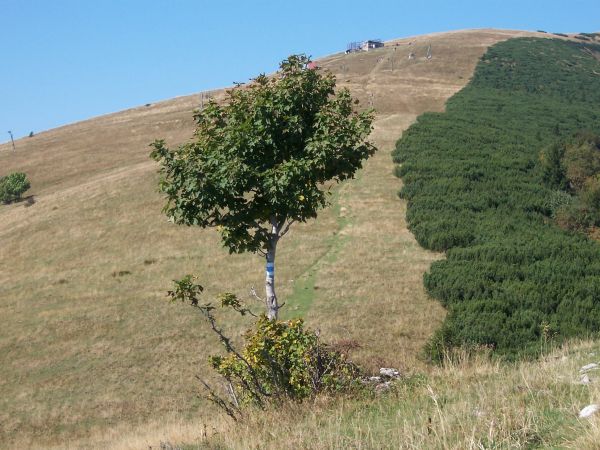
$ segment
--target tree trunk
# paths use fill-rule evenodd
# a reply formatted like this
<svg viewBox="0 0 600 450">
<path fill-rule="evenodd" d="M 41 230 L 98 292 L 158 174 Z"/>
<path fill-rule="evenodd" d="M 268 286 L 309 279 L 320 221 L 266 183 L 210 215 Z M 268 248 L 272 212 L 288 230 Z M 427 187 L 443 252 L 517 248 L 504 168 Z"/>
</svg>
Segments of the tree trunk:
<svg viewBox="0 0 600 450">
<path fill-rule="evenodd" d="M 271 241 L 270 241 L 266 256 L 266 280 L 265 284 L 266 294 L 266 301 L 267 317 L 271 320 L 277 320 L 279 307 L 275 290 L 275 261 L 277 242 L 279 237 L 278 234 L 279 230 L 276 221 L 272 219 L 272 228 Z"/>
</svg>

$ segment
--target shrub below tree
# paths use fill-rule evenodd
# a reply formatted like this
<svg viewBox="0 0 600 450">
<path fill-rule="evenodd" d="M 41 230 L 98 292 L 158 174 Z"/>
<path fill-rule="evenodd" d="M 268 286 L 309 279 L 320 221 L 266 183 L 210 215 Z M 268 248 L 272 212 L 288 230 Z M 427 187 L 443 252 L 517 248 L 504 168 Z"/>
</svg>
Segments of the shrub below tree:
<svg viewBox="0 0 600 450">
<path fill-rule="evenodd" d="M 215 314 L 218 308 L 209 303 L 201 303 L 200 298 L 203 288 L 195 282 L 194 277 L 189 275 L 176 282 L 174 289 L 168 293 L 172 300 L 188 303 L 203 315 L 225 349 L 225 354 L 209 356 L 210 364 L 223 379 L 227 388 L 225 398 L 204 380 L 200 380 L 209 393 L 209 398 L 234 418 L 238 417 L 242 406 L 249 405 L 264 407 L 268 404 L 286 399 L 301 400 L 323 393 L 337 393 L 350 390 L 360 386 L 360 369 L 347 359 L 347 355 L 322 342 L 316 332 L 305 328 L 303 320 L 298 318 L 287 321 L 268 319 L 264 313 L 256 317 L 234 294 L 225 293 L 218 296 L 219 307 L 232 309 L 244 316 L 252 316 L 257 320 L 245 334 L 243 347 L 240 351 L 219 325 Z"/>
</svg>

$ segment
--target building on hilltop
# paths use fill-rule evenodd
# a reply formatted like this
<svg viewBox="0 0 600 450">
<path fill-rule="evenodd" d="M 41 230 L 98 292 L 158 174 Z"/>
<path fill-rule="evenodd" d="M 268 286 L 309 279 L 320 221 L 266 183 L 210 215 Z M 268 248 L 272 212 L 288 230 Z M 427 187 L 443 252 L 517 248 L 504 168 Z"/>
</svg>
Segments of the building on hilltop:
<svg viewBox="0 0 600 450">
<path fill-rule="evenodd" d="M 362 45 L 362 49 L 365 51 L 373 50 L 374 49 L 384 47 L 384 43 L 379 39 L 374 39 L 376 40 L 368 40 L 363 42 Z"/>
<path fill-rule="evenodd" d="M 371 39 L 371 40 L 352 42 L 349 43 L 345 52 L 346 54 L 363 51 L 369 51 L 378 48 L 384 47 L 384 43 L 379 39 Z"/>
</svg>

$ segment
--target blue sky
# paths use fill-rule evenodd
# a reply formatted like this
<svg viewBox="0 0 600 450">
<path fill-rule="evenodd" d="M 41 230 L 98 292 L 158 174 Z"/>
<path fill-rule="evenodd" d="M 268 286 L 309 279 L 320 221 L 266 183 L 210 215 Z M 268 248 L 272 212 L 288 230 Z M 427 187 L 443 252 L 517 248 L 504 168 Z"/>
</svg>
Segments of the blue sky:
<svg viewBox="0 0 600 450">
<path fill-rule="evenodd" d="M 390 39 L 438 31 L 488 27 L 566 32 L 600 32 L 600 0 L 556 0 L 402 1 L 232 1 L 74 0 L 0 0 L 0 55 L 3 59 L 0 72 L 0 142 L 8 140 L 8 129 L 18 137 L 95 116 L 147 103 L 244 81 L 260 73 L 275 71 L 278 62 L 289 54 L 302 52 L 317 57 L 344 50 L 347 42 L 372 38 Z"/>
</svg>

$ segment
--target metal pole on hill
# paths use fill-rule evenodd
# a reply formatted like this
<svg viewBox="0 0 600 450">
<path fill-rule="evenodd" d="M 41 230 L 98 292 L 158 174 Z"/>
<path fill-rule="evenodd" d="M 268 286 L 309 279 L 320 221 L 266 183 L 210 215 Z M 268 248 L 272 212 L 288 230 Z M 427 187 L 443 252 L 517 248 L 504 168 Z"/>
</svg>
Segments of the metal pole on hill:
<svg viewBox="0 0 600 450">
<path fill-rule="evenodd" d="M 12 145 L 13 149 L 13 151 L 16 151 L 14 140 L 13 136 L 12 131 L 9 130 L 8 132 L 11 138 Z"/>
</svg>

